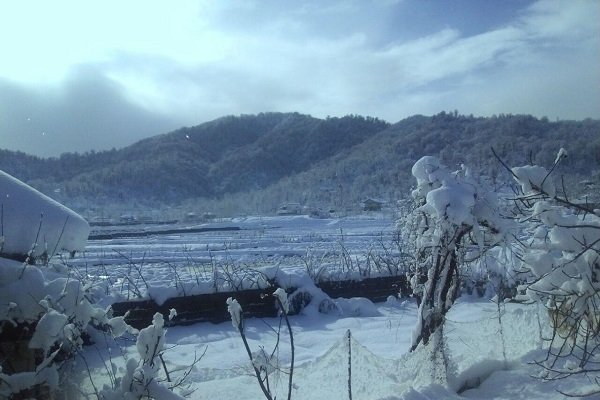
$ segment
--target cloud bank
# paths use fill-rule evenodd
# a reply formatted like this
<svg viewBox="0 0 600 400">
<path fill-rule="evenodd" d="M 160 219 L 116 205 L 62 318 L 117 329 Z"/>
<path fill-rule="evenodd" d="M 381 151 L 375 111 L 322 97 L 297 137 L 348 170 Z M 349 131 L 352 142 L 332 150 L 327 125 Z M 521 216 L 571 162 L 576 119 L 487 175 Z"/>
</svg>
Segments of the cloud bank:
<svg viewBox="0 0 600 400">
<path fill-rule="evenodd" d="M 38 86 L 32 87 L 17 84 L 4 80 L 0 80 L 0 107 L 2 118 L 0 122 L 0 147 L 19 150 L 27 153 L 45 156 L 55 156 L 68 151 L 88 151 L 94 149 L 109 149 L 113 147 L 122 147 L 145 137 L 162 133 L 177 126 L 169 117 L 159 115 L 127 100 L 122 87 L 92 67 L 80 67 L 69 74 L 66 80 L 58 86 Z"/>
<path fill-rule="evenodd" d="M 61 47 L 56 47 L 57 63 L 68 60 L 62 68 L 68 72 L 50 84 L 33 83 L 0 72 L 0 117 L 1 146 L 47 155 L 68 151 L 119 147 L 142 138 L 184 125 L 197 124 L 223 115 L 269 111 L 297 111 L 321 117 L 353 113 L 374 116 L 393 122 L 413 114 L 428 114 L 457 109 L 464 114 L 487 115 L 503 113 L 524 113 L 564 119 L 600 118 L 600 3 L 595 1 L 481 2 L 424 2 L 383 0 L 379 1 L 301 2 L 260 1 L 236 2 L 179 2 L 177 8 L 142 7 L 142 3 L 130 2 L 111 26 L 118 38 L 104 30 L 102 35 L 82 35 L 98 43 L 97 53 L 80 52 L 86 59 L 73 67 L 69 57 L 58 57 Z M 52 133 L 56 143 L 39 148 L 30 140 L 41 132 Z M 96 10 L 110 19 L 110 10 Z"/>
</svg>

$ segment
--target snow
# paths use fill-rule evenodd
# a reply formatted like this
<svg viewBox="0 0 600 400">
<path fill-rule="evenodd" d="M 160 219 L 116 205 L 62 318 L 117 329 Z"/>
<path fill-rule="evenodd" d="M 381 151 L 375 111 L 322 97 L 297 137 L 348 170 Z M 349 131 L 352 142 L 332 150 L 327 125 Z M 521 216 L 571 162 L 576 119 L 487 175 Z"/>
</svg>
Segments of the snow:
<svg viewBox="0 0 600 400">
<path fill-rule="evenodd" d="M 0 253 L 12 255 L 29 255 L 36 257 L 43 255 L 51 256 L 60 251 L 84 250 L 90 229 L 88 223 L 79 215 L 4 172 L 0 170 L 0 201 L 2 213 L 1 241 Z"/>
<path fill-rule="evenodd" d="M 143 363 L 149 363 L 155 355 L 163 349 L 164 343 L 164 336 L 163 332 L 164 324 L 164 320 L 162 314 L 156 313 L 153 318 L 152 324 L 139 332 L 136 343 L 137 349 Z"/>
<path fill-rule="evenodd" d="M 111 332 L 114 337 L 119 337 L 123 335 L 128 332 L 133 334 L 138 333 L 137 330 L 129 326 L 125 321 L 125 316 L 118 316 L 120 317 L 115 317 L 108 320 L 108 324 L 110 327 Z"/>
<path fill-rule="evenodd" d="M 95 297 L 97 290 L 118 289 L 117 282 L 125 286 L 125 276 L 144 286 L 136 271 L 138 266 L 149 284 L 148 293 L 157 296 L 161 293 L 175 294 L 195 279 L 194 271 L 189 270 L 189 281 L 178 281 L 175 274 L 168 275 L 174 265 L 190 267 L 180 249 L 187 245 L 196 261 L 204 256 L 222 261 L 255 262 L 270 276 L 276 275 L 287 283 L 273 293 L 285 306 L 294 300 L 287 298 L 286 287 L 301 287 L 317 299 L 299 315 L 289 317 L 294 335 L 295 357 L 293 400 L 324 398 L 330 400 L 347 399 L 349 344 L 352 352 L 352 390 L 354 398 L 376 399 L 455 399 L 466 398 L 495 400 L 521 398 L 564 399 L 557 389 L 569 392 L 594 388 L 585 377 L 544 383 L 534 377 L 540 372 L 531 362 L 545 357 L 543 337 L 550 334 L 540 328 L 549 324 L 546 310 L 533 304 L 502 304 L 502 337 L 499 333 L 498 304 L 465 296 L 449 311 L 444 332 L 453 368 L 447 382 L 441 382 L 432 369 L 430 348 L 422 347 L 410 354 L 411 334 L 417 321 L 417 307 L 414 302 L 390 297 L 386 303 L 375 304 L 363 298 L 327 299 L 309 280 L 307 268 L 294 254 L 303 254 L 306 260 L 313 257 L 316 266 L 323 260 L 331 265 L 338 255 L 329 255 L 342 241 L 351 257 L 357 257 L 378 240 L 389 240 L 392 231 L 390 219 L 311 220 L 303 217 L 251 218 L 235 220 L 244 230 L 237 232 L 215 232 L 204 234 L 161 236 L 139 239 L 91 241 L 84 257 L 69 262 L 72 272 L 94 280 L 94 285 L 83 287 L 76 280 L 66 279 L 60 268 L 28 266 L 11 260 L 0 259 L 0 310 L 6 319 L 41 318 L 40 335 L 33 342 L 36 347 L 47 349 L 74 334 L 70 326 L 93 319 L 102 320 L 105 310 L 92 308 L 83 299 Z M 191 399 L 263 399 L 238 331 L 243 305 L 230 298 L 227 305 L 233 322 L 164 328 L 165 322 L 160 314 L 154 316 L 153 324 L 141 330 L 136 339 L 121 317 L 103 320 L 111 329 L 111 335 L 95 334 L 96 346 L 85 347 L 73 361 L 69 378 L 78 398 L 96 398 L 88 373 L 105 399 L 133 398 L 147 392 L 161 399 L 181 398 L 184 393 Z M 244 319 L 244 330 L 256 364 L 266 369 L 274 392 L 282 399 L 287 391 L 288 370 L 291 359 L 288 335 L 276 333 L 281 325 L 280 318 L 254 319 Z M 51 369 L 44 369 L 36 373 L 9 376 L 0 372 L 0 380 L 24 387 L 35 380 L 58 382 Z M 161 361 L 155 358 L 162 351 L 165 364 L 175 380 L 187 373 L 190 387 L 181 387 L 172 392 L 167 389 Z M 504 261 L 501 248 L 490 253 L 498 273 Z M 130 261 L 111 257 L 113 247 L 128 256 Z M 587 263 L 597 262 L 591 252 L 580 257 Z M 145 251 L 158 262 L 143 262 Z M 208 290 L 209 284 L 202 281 L 195 286 Z M 321 307 L 329 308 L 329 313 L 318 312 Z M 228 243 L 217 251 L 219 241 Z M 428 175 L 441 172 L 430 168 Z M 277 342 L 280 351 L 271 352 Z M 567 218 L 558 214 L 548 218 Z M 62 315 L 74 316 L 67 321 Z M 123 334 L 125 339 L 112 339 Z M 170 319 L 177 311 L 170 310 Z"/>
<path fill-rule="evenodd" d="M 526 165 L 528 166 L 515 167 L 511 169 L 517 181 L 521 186 L 524 195 L 528 196 L 540 194 L 540 188 L 551 197 L 555 197 L 556 190 L 551 178 L 548 176 L 549 172 L 544 167 L 533 165 Z"/>
<path fill-rule="evenodd" d="M 543 383 L 533 377 L 538 372 L 530 361 L 542 359 L 545 353 L 540 350 L 541 344 L 538 317 L 544 322 L 547 317 L 536 305 L 507 304 L 502 316 L 504 341 L 500 338 L 496 304 L 463 296 L 449 312 L 446 331 L 450 354 L 456 365 L 456 373 L 447 385 L 435 382 L 431 375 L 429 353 L 420 349 L 413 353 L 407 353 L 410 343 L 410 333 L 416 321 L 416 305 L 410 301 L 395 301 L 374 305 L 377 316 L 347 316 L 316 314 L 290 316 L 296 350 L 293 399 L 347 399 L 348 343 L 346 332 L 350 330 L 352 338 L 352 388 L 354 398 L 382 399 L 454 399 L 465 398 L 494 400 L 520 398 L 540 398 L 556 400 L 565 398 L 555 389 L 569 390 L 590 388 L 590 383 L 584 379 Z M 190 365 L 195 355 L 205 353 L 190 375 L 194 392 L 190 399 L 261 399 L 262 394 L 251 372 L 251 366 L 236 328 L 227 323 L 202 324 L 186 327 L 171 327 L 165 337 L 165 361 L 168 368 L 174 370 Z M 285 369 L 290 362 L 289 341 L 285 334 L 278 337 L 271 327 L 277 329 L 280 323 L 276 317 L 263 320 L 246 319 L 244 328 L 253 354 L 263 354 L 257 361 L 269 368 L 271 384 L 279 398 L 287 392 L 287 375 L 275 367 Z M 103 366 L 95 348 L 84 352 L 93 372 L 98 371 L 97 384 L 101 382 Z M 124 354 L 136 354 L 135 346 L 122 342 Z M 273 360 L 270 352 L 278 339 L 281 349 Z M 457 395 L 455 390 L 474 386 Z M 503 342 L 506 350 L 506 361 L 503 356 Z M 88 387 L 90 382 L 84 382 L 81 387 Z M 516 396 L 522 391 L 524 397 Z"/>
<path fill-rule="evenodd" d="M 72 269 L 92 282 L 109 286 L 116 299 L 149 298 L 162 305 L 168 298 L 185 295 L 213 293 L 216 286 L 219 291 L 230 291 L 238 287 L 269 287 L 266 277 L 275 278 L 279 286 L 284 289 L 309 285 L 314 278 L 325 280 L 362 279 L 360 268 L 367 270 L 365 254 L 401 258 L 400 249 L 391 246 L 395 225 L 391 215 L 375 214 L 367 217 L 316 219 L 305 216 L 247 217 L 200 225 L 205 228 L 236 227 L 240 230 L 197 232 L 162 235 L 158 234 L 147 237 L 90 240 L 84 252 L 64 261 Z M 370 277 L 389 275 L 388 269 L 378 269 L 371 262 Z M 251 280 L 248 274 L 248 268 L 255 271 Z M 247 267 L 243 270 L 235 269 L 235 264 Z M 115 227 L 100 227 L 114 231 Z M 381 243 L 389 244 L 385 250 Z"/>
<path fill-rule="evenodd" d="M 555 159 L 554 164 L 556 164 L 560 161 L 568 156 L 568 155 L 567 151 L 563 148 L 560 148 Z"/>
<path fill-rule="evenodd" d="M 455 225 L 460 225 L 464 223 L 472 224 L 471 211 L 475 203 L 475 193 L 473 189 L 466 186 L 444 182 L 443 186 L 429 192 L 426 197 L 427 205 L 431 206 L 439 219 L 446 219 L 451 223 Z"/>
<path fill-rule="evenodd" d="M 67 316 L 54 310 L 51 310 L 42 316 L 37 325 L 35 333 L 29 343 L 29 347 L 42 349 L 47 353 L 57 340 L 64 336 L 64 329 L 67 324 L 68 318 Z"/>
<path fill-rule="evenodd" d="M 229 297 L 226 302 L 228 311 L 230 313 L 233 327 L 237 329 L 241 329 L 242 315 L 242 309 L 239 303 L 233 298 Z"/>
<path fill-rule="evenodd" d="M 284 289 L 280 288 L 278 288 L 273 294 L 273 296 L 277 298 L 281 304 L 283 308 L 283 312 L 286 314 L 289 313 L 289 307 L 288 298 L 287 294 Z"/>
</svg>

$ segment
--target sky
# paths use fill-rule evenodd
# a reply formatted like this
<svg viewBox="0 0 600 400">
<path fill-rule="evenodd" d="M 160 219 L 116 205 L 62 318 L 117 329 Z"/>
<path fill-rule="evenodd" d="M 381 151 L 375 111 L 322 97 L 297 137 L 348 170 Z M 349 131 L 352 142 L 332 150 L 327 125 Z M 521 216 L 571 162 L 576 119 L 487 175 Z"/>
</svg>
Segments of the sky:
<svg viewBox="0 0 600 400">
<path fill-rule="evenodd" d="M 377 117 L 393 123 L 415 114 L 431 115 L 445 110 L 480 116 L 511 113 L 563 119 L 600 118 L 600 0 L 501 0 L 307 0 L 192 0 L 164 1 L 8 0 L 0 2 L 0 148 L 44 156 L 123 147 L 143 138 L 224 116 L 274 111 L 307 113 L 317 117 L 357 114 Z"/>
</svg>

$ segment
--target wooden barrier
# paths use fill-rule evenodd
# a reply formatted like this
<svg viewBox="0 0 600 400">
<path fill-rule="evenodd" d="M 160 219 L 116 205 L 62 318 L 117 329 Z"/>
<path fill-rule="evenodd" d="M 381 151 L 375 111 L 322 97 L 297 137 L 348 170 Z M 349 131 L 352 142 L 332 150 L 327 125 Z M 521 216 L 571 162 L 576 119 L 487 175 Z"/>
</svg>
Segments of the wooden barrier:
<svg viewBox="0 0 600 400">
<path fill-rule="evenodd" d="M 144 328 L 150 324 L 155 313 L 160 312 L 166 318 L 173 307 L 177 312 L 177 316 L 167 323 L 171 325 L 186 325 L 201 322 L 221 323 L 230 319 L 226 304 L 226 298 L 232 297 L 238 300 L 242 307 L 246 318 L 253 317 L 263 318 L 277 316 L 277 311 L 274 299 L 270 295 L 276 287 L 261 289 L 255 289 L 232 292 L 222 292 L 173 298 L 168 299 L 161 306 L 152 300 L 120 302 L 112 305 L 114 316 L 121 316 L 127 314 L 125 319 L 130 325 L 138 329 Z M 404 275 L 392 277 L 367 278 L 362 280 L 334 281 L 321 282 L 316 285 L 331 298 L 338 298 L 365 297 L 374 302 L 384 302 L 390 295 L 397 296 L 401 293 L 408 293 L 408 281 Z M 296 288 L 288 288 L 288 294 L 292 294 Z"/>
<path fill-rule="evenodd" d="M 89 235 L 88 240 L 109 240 L 121 238 L 132 238 L 145 237 L 157 235 L 183 234 L 194 233 L 216 232 L 227 231 L 238 231 L 241 229 L 235 225 L 230 227 L 214 227 L 192 228 L 169 229 L 163 230 L 136 231 L 128 232 L 97 233 Z"/>
</svg>

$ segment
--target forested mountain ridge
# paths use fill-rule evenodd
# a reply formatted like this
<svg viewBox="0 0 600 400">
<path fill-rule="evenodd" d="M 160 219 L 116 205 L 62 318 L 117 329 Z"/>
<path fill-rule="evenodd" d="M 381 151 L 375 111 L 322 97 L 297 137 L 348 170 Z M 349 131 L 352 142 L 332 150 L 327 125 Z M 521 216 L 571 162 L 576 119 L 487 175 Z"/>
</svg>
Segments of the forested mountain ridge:
<svg viewBox="0 0 600 400">
<path fill-rule="evenodd" d="M 0 169 L 9 173 L 56 197 L 85 199 L 89 199 L 94 203 L 126 200 L 138 200 L 142 203 L 169 203 L 197 197 L 209 198 L 232 192 L 246 191 L 265 187 L 288 175 L 309 169 L 313 164 L 359 142 L 389 126 L 386 122 L 373 118 L 350 116 L 323 120 L 296 113 L 264 113 L 251 116 L 225 117 L 203 124 L 146 139 L 122 149 L 81 154 L 64 154 L 58 158 L 42 159 L 16 152 L 0 151 Z"/>
<path fill-rule="evenodd" d="M 412 116 L 392 125 L 377 119 L 355 116 L 321 119 L 295 113 L 268 113 L 224 118 L 143 140 L 124 149 L 82 154 L 66 154 L 56 159 L 41 159 L 20 153 L 0 151 L 0 169 L 24 180 L 69 204 L 74 200 L 94 205 L 126 200 L 140 204 L 156 205 L 186 202 L 190 207 L 217 208 L 226 206 L 230 212 L 271 212 L 282 202 L 291 201 L 314 205 L 352 208 L 366 195 L 392 201 L 406 196 L 414 183 L 410 172 L 413 163 L 423 155 L 436 155 L 449 166 L 458 168 L 462 162 L 492 179 L 505 173 L 491 154 L 491 146 L 511 165 L 522 165 L 531 161 L 547 166 L 551 165 L 559 148 L 564 147 L 570 154 L 558 172 L 573 178 L 570 183 L 583 179 L 597 179 L 600 168 L 600 121 L 550 121 L 526 115 L 505 115 L 483 118 L 443 112 L 430 117 Z"/>
</svg>

